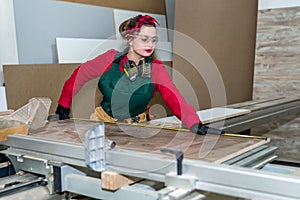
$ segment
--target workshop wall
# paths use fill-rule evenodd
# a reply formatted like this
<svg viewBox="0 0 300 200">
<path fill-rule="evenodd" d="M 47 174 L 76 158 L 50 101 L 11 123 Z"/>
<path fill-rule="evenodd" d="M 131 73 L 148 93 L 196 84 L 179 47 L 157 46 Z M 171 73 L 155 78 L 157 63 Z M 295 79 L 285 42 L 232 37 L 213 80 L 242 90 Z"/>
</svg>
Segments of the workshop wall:
<svg viewBox="0 0 300 200">
<path fill-rule="evenodd" d="M 296 96 L 300 97 L 300 39 L 300 7 L 291 7 L 289 8 L 284 8 L 261 10 L 258 13 L 257 36 L 254 82 L 254 87 L 253 98 L 268 98 L 277 97 Z"/>
<path fill-rule="evenodd" d="M 300 24 L 300 7 L 291 7 L 287 8 L 282 8 L 262 10 L 258 11 L 257 39 L 255 65 L 253 98 L 258 99 L 288 97 L 300 97 Z M 280 148 L 275 153 L 280 157 L 276 160 L 299 163 L 300 157 L 299 151 L 300 141 L 300 136 L 299 132 L 300 126 L 300 115 L 294 115 L 286 116 L 255 128 L 251 129 L 251 134 L 258 135 L 263 135 L 271 138 L 271 144 Z"/>
</svg>

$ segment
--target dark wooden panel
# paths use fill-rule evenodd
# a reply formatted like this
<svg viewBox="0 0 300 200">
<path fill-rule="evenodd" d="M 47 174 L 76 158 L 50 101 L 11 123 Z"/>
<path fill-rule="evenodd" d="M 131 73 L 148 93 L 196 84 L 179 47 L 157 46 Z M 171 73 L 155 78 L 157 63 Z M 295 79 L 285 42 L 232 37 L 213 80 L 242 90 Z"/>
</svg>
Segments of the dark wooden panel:
<svg viewBox="0 0 300 200">
<path fill-rule="evenodd" d="M 204 136 L 193 134 L 189 132 L 175 131 L 156 128 L 152 128 L 129 125 L 125 125 L 105 124 L 105 134 L 107 138 L 116 142 L 118 148 L 154 153 L 160 153 L 160 148 L 168 148 L 183 151 L 186 158 L 201 160 L 220 163 L 243 153 L 254 148 L 269 142 L 269 140 L 238 137 L 208 135 Z M 84 143 L 84 136 L 87 130 L 93 126 L 96 122 L 83 121 L 75 120 L 77 121 L 60 122 L 56 121 L 52 121 L 40 130 L 29 133 L 36 137 L 49 138 L 67 142 Z"/>
</svg>

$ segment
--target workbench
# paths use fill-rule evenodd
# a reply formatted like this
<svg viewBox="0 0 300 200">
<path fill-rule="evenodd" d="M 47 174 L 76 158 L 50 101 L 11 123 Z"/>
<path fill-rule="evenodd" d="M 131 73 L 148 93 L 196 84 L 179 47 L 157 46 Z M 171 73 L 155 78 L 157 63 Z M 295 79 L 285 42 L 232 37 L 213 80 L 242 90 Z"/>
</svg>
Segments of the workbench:
<svg viewBox="0 0 300 200">
<path fill-rule="evenodd" d="M 205 199 L 207 192 L 236 197 L 251 199 L 267 199 L 294 200 L 300 198 L 300 180 L 299 176 L 278 173 L 265 170 L 265 165 L 276 158 L 276 147 L 269 146 L 269 138 L 260 137 L 253 135 L 222 136 L 218 135 L 195 135 L 184 129 L 171 129 L 159 127 L 154 127 L 150 124 L 144 126 L 136 125 L 102 123 L 88 120 L 72 120 L 60 121 L 50 118 L 45 126 L 37 130 L 30 130 L 28 135 L 9 135 L 6 141 L 1 142 L 4 147 L 1 153 L 9 158 L 7 165 L 13 165 L 14 170 L 24 172 L 0 180 L 0 185 L 4 185 L 4 189 L 0 190 L 0 196 L 10 190 L 18 188 L 22 188 L 27 184 L 31 191 L 38 189 L 32 185 L 38 185 L 40 191 L 48 191 L 48 199 L 58 194 L 78 194 L 94 198 L 111 199 L 185 199 L 193 198 Z M 268 107 L 265 111 L 261 108 L 242 115 L 226 119 L 222 123 L 229 127 L 238 127 L 242 129 L 248 129 L 259 122 L 258 114 L 258 110 L 263 118 L 272 117 L 278 113 L 299 111 L 299 100 L 281 99 L 280 101 L 289 101 L 286 105 L 281 104 Z M 104 127 L 105 139 L 115 142 L 116 146 L 112 148 L 107 148 L 102 144 L 104 156 L 101 164 L 105 167 L 97 171 L 88 166 L 86 160 L 86 134 L 99 125 Z M 103 183 L 108 181 L 102 175 L 107 173 L 113 173 L 130 178 L 138 179 L 113 191 L 103 188 Z M 265 103 L 261 101 L 252 104 L 252 108 Z M 279 110 L 274 113 L 274 106 Z M 266 111 L 271 111 L 268 115 Z M 161 151 L 166 149 L 171 151 Z M 182 158 L 181 163 L 178 158 Z"/>
<path fill-rule="evenodd" d="M 3 151 L 10 159 L 17 171 L 21 170 L 30 173 L 43 175 L 43 180 L 47 183 L 47 187 L 51 194 L 66 192 L 81 194 L 95 198 L 112 199 L 126 198 L 133 199 L 160 199 L 175 197 L 181 193 L 186 196 L 195 195 L 204 198 L 201 193 L 195 191 L 201 190 L 242 197 L 275 197 L 282 199 L 293 199 L 300 194 L 296 188 L 300 185 L 300 179 L 296 179 L 287 175 L 284 179 L 275 174 L 237 167 L 225 163 L 265 145 L 269 142 L 267 138 L 237 137 L 210 135 L 202 136 L 186 132 L 121 124 L 105 124 L 105 137 L 116 142 L 116 148 L 105 150 L 105 171 L 114 172 L 127 176 L 138 178 L 142 180 L 129 186 L 125 186 L 115 191 L 102 190 L 100 175 L 104 172 L 92 172 L 87 166 L 85 160 L 85 133 L 99 123 L 81 120 L 68 120 L 66 121 L 50 121 L 41 129 L 32 132 L 28 135 L 10 135 L 5 143 L 9 148 Z M 182 175 L 177 174 L 176 156 L 161 152 L 162 147 L 183 152 Z M 144 184 L 145 180 L 155 181 L 163 186 L 158 189 L 151 189 L 139 188 L 138 185 Z M 271 184 L 277 187 L 281 184 L 287 184 L 292 186 L 287 191 L 283 188 L 275 191 L 270 189 Z M 264 181 L 266 186 L 260 186 L 259 181 Z M 241 184 L 240 180 L 252 180 L 245 183 Z M 290 195 L 290 190 L 295 190 L 295 194 Z"/>
</svg>

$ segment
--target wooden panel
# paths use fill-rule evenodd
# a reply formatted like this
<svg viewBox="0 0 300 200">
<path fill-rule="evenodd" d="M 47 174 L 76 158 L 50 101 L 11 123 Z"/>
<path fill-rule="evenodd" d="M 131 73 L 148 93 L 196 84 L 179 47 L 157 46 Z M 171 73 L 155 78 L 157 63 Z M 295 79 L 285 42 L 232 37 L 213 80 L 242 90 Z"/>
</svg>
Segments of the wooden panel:
<svg viewBox="0 0 300 200">
<path fill-rule="evenodd" d="M 3 111 L 7 110 L 7 103 L 5 89 L 3 86 L 0 86 L 0 111 Z"/>
<path fill-rule="evenodd" d="M 221 163 L 227 160 L 254 148 L 269 142 L 269 140 L 249 138 L 224 136 L 210 135 L 203 136 L 194 134 L 187 132 L 174 131 L 129 125 L 125 125 L 105 124 L 105 132 L 106 138 L 116 142 L 117 147 L 125 149 L 134 150 L 159 154 L 161 148 L 167 148 L 184 151 L 184 158 L 203 160 L 211 162 Z M 63 122 L 52 121 L 41 129 L 30 133 L 31 136 L 54 139 L 62 141 L 80 143 L 84 143 L 84 137 L 87 130 L 93 126 L 96 122 L 80 121 L 70 121 L 72 120 Z"/>
<path fill-rule="evenodd" d="M 56 38 L 56 44 L 58 56 L 58 63 L 81 63 L 91 59 L 113 48 L 119 51 L 123 51 L 126 45 L 125 40 L 103 39 L 98 39 L 76 38 Z M 157 56 L 161 61 L 172 61 L 172 51 L 171 42 L 159 41 L 156 48 L 155 52 Z"/>
<path fill-rule="evenodd" d="M 174 35 L 173 62 L 173 67 L 178 73 L 174 75 L 174 81 L 186 98 L 190 102 L 198 109 L 214 107 L 221 105 L 251 100 L 252 94 L 254 63 L 256 32 L 257 6 L 258 4 L 257 0 L 199 0 L 193 1 L 177 0 L 175 14 L 175 30 L 177 34 Z M 187 82 L 181 77 L 185 77 L 189 82 L 190 86 L 187 86 Z M 225 88 L 226 96 L 223 90 Z"/>
<path fill-rule="evenodd" d="M 100 6 L 130 10 L 134 10 L 144 12 L 148 12 L 160 14 L 166 14 L 166 11 L 165 0 L 125 0 L 127 1 L 121 0 L 59 0 L 61 1 L 65 1 L 69 2 L 86 4 Z"/>
<path fill-rule="evenodd" d="M 64 82 L 67 78 L 78 65 L 79 64 L 66 64 L 62 65 L 56 64 L 39 64 L 35 65 L 4 65 L 3 68 L 5 80 L 5 85 L 7 100 L 8 108 L 16 110 L 24 105 L 28 103 L 28 100 L 34 97 L 48 97 L 52 100 L 52 104 L 50 109 L 50 113 L 54 113 L 56 108 L 58 99 L 61 93 Z"/>
<path fill-rule="evenodd" d="M 58 99 L 60 95 L 64 83 L 74 70 L 79 64 L 73 63 L 75 64 L 44 64 L 22 65 L 3 65 L 5 78 L 7 102 L 9 110 L 10 109 L 16 110 L 29 102 L 27 101 L 34 97 L 49 97 L 52 101 L 49 113 L 51 114 L 55 113 Z M 71 109 L 73 117 L 82 118 L 89 118 L 90 114 L 94 112 L 94 108 L 99 105 L 102 99 L 102 95 L 98 89 L 97 84 L 98 80 L 97 78 L 86 83 L 72 101 L 72 105 Z M 156 97 L 152 99 L 150 105 L 160 105 L 161 110 L 157 108 L 155 113 L 157 117 L 165 117 L 170 115 L 170 110 L 165 105 L 160 95 L 156 95 Z M 169 66 L 170 62 L 165 62 L 165 66 Z"/>
<path fill-rule="evenodd" d="M 224 108 L 219 107 L 218 108 L 204 109 L 206 110 L 197 111 L 197 113 L 202 122 L 205 124 L 211 123 L 219 121 L 238 116 L 246 114 L 251 112 L 251 110 L 247 109 Z M 170 117 L 153 120 L 149 123 L 155 125 L 160 124 L 166 126 L 170 125 L 171 126 L 181 127 L 182 125 L 180 120 L 175 116 L 170 116 Z"/>
</svg>

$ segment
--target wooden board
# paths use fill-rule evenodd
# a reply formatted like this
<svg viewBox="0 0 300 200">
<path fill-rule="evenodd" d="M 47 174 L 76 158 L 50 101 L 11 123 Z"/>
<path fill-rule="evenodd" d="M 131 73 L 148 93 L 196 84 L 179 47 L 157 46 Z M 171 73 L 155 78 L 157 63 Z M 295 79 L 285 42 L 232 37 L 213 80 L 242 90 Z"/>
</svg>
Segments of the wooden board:
<svg viewBox="0 0 300 200">
<path fill-rule="evenodd" d="M 0 111 L 4 111 L 7 110 L 7 104 L 6 97 L 5 88 L 2 86 L 0 86 Z"/>
<path fill-rule="evenodd" d="M 8 135 L 19 134 L 27 135 L 28 133 L 28 126 L 24 124 L 25 125 L 21 125 L 12 127 L 4 128 L 0 128 L 0 141 L 6 140 Z"/>
<path fill-rule="evenodd" d="M 59 0 L 69 2 L 86 4 L 106 7 L 123 9 L 130 10 L 134 10 L 138 11 L 155 13 L 162 14 L 166 14 L 166 4 L 165 0 L 157 0 L 153 1 L 145 0 L 125 0 L 127 1 L 121 0 L 106 1 L 100 0 Z"/>
<path fill-rule="evenodd" d="M 177 72 L 173 77 L 173 81 L 188 102 L 192 102 L 192 104 L 197 110 L 220 106 L 251 100 L 252 96 L 256 36 L 257 0 L 239 1 L 241 0 L 229 0 L 225 1 L 215 0 L 207 0 L 185 1 L 175 0 L 174 36 L 173 47 L 173 69 Z M 190 84 L 186 85 L 187 79 Z"/>
<path fill-rule="evenodd" d="M 117 148 L 147 152 L 156 154 L 160 154 L 160 148 L 167 148 L 184 151 L 184 158 L 208 161 L 210 162 L 221 163 L 232 158 L 257 147 L 264 144 L 268 143 L 269 139 L 260 139 L 237 137 L 210 135 L 202 136 L 187 132 L 174 131 L 162 129 L 125 125 L 105 124 L 105 132 L 106 138 L 116 142 Z M 38 137 L 53 139 L 61 141 L 80 143 L 84 143 L 84 136 L 87 130 L 93 126 L 96 122 L 74 120 L 64 122 L 56 121 L 51 121 L 44 127 L 28 134 Z"/>
<path fill-rule="evenodd" d="M 126 46 L 125 41 L 121 40 L 116 40 L 112 38 L 110 39 L 98 39 L 76 38 L 56 38 L 56 43 L 58 58 L 58 63 L 82 63 L 86 61 L 90 60 L 103 53 L 111 49 L 115 49 L 119 51 L 123 51 Z M 162 61 L 172 61 L 172 51 L 171 42 L 161 41 L 157 42 L 156 53 L 157 57 Z"/>
<path fill-rule="evenodd" d="M 74 63 L 72 64 L 40 64 L 8 65 L 3 66 L 5 78 L 5 85 L 8 108 L 15 110 L 28 103 L 28 100 L 34 97 L 49 97 L 52 101 L 52 103 L 49 114 L 55 113 L 58 99 L 60 95 L 64 83 L 74 70 L 79 64 Z M 102 99 L 102 95 L 98 89 L 97 82 L 98 84 L 98 78 L 96 78 L 87 82 L 72 101 L 71 116 L 81 118 L 89 118 L 92 112 L 94 112 L 95 107 L 98 106 Z M 161 105 L 162 110 L 155 110 L 155 115 L 159 117 L 165 117 L 167 110 L 167 114 L 171 113 L 164 103 L 159 93 L 151 100 L 150 105 Z M 170 66 L 170 62 L 164 62 L 164 66 Z"/>
<path fill-rule="evenodd" d="M 197 111 L 197 114 L 204 124 L 212 123 L 215 122 L 234 117 L 246 114 L 251 112 L 251 110 L 247 109 L 240 109 L 230 108 L 216 107 L 218 108 L 204 109 L 206 110 Z M 156 125 L 160 124 L 162 124 L 160 125 L 181 127 L 181 121 L 175 116 L 170 116 L 172 117 L 168 117 L 155 120 L 151 121 L 151 124 Z"/>
</svg>

